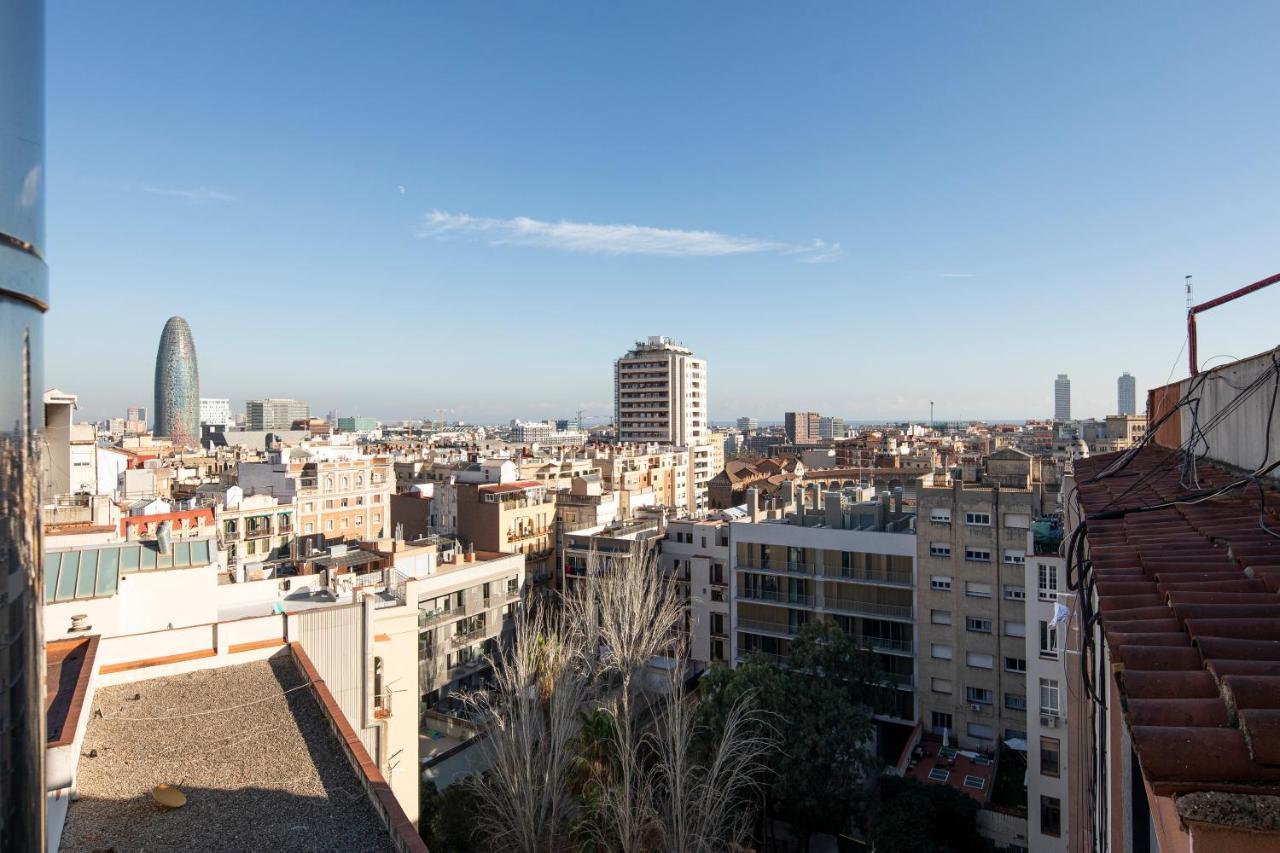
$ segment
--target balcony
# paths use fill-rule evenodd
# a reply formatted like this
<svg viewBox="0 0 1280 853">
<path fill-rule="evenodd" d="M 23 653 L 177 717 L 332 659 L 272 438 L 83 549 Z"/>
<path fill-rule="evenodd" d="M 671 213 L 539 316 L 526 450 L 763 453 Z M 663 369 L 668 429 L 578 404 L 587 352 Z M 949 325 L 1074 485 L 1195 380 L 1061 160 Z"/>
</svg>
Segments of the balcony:
<svg viewBox="0 0 1280 853">
<path fill-rule="evenodd" d="M 757 565 L 749 564 L 745 565 L 740 564 L 734 568 L 739 571 L 745 571 L 774 574 L 814 576 L 818 567 L 815 563 L 796 561 L 771 561 L 770 563 Z"/>
<path fill-rule="evenodd" d="M 852 599 L 829 598 L 825 599 L 821 606 L 822 609 L 843 614 L 880 617 L 908 620 L 912 619 L 913 609 L 911 605 L 898 605 Z"/>
<path fill-rule="evenodd" d="M 913 651 L 913 642 L 909 640 L 865 636 L 854 638 L 861 648 L 876 652 L 911 655 Z"/>
<path fill-rule="evenodd" d="M 786 623 L 752 619 L 739 619 L 736 626 L 741 630 L 748 631 L 754 633 L 764 633 L 787 637 L 797 635 L 801 626 Z"/>
<path fill-rule="evenodd" d="M 843 567 L 838 569 L 828 569 L 824 579 L 883 584 L 908 587 L 913 586 L 913 579 L 912 572 L 899 570 Z"/>
<path fill-rule="evenodd" d="M 762 656 L 768 661 L 778 666 L 786 666 L 788 661 L 787 656 L 779 654 L 765 652 L 757 650 L 742 650 L 738 652 L 736 659 L 738 663 L 743 663 L 755 656 Z"/>
<path fill-rule="evenodd" d="M 485 627 L 481 626 L 465 632 L 453 634 L 450 638 L 450 643 L 452 648 L 460 648 L 468 646 L 484 636 L 485 632 Z"/>
<path fill-rule="evenodd" d="M 451 607 L 449 608 L 438 608 L 431 610 L 419 610 L 418 619 L 418 629 L 430 628 L 457 618 L 461 618 L 465 613 L 465 607 Z"/>
<path fill-rule="evenodd" d="M 789 605 L 812 606 L 813 599 L 812 595 L 774 591 L 770 590 L 743 590 L 739 593 L 739 598 L 755 601 L 777 604 L 785 606 Z"/>
</svg>

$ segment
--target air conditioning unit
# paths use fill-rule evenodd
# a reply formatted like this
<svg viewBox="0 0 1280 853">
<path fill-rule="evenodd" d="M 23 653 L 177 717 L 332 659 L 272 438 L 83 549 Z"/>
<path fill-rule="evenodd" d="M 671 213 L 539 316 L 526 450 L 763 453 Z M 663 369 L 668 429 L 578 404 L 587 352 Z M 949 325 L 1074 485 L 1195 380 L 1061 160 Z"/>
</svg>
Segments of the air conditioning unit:
<svg viewBox="0 0 1280 853">
<path fill-rule="evenodd" d="M 1040 718 L 1040 723 L 1042 727 L 1051 728 L 1056 728 L 1058 724 L 1058 719 L 1057 715 L 1049 714 L 1042 714 Z"/>
</svg>

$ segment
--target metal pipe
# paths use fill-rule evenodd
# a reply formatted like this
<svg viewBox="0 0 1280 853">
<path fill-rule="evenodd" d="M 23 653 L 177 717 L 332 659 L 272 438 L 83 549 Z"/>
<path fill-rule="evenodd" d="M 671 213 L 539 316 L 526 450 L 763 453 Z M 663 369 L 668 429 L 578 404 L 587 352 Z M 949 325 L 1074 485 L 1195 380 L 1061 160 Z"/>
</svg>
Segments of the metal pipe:
<svg viewBox="0 0 1280 853">
<path fill-rule="evenodd" d="M 43 316 L 48 304 L 47 270 L 44 261 L 44 0 L 0 0 L 0 556 L 0 637 L 5 640 L 0 660 L 0 851 L 45 851 L 45 679 L 41 611 L 43 583 L 40 525 L 40 482 L 37 449 L 43 426 Z"/>
<path fill-rule="evenodd" d="M 1208 301 L 1189 307 L 1187 320 L 1188 328 L 1188 344 L 1191 376 L 1195 376 L 1199 373 L 1197 355 L 1196 324 L 1196 315 L 1264 288 L 1280 281 L 1280 273 L 1278 273 Z"/>
</svg>

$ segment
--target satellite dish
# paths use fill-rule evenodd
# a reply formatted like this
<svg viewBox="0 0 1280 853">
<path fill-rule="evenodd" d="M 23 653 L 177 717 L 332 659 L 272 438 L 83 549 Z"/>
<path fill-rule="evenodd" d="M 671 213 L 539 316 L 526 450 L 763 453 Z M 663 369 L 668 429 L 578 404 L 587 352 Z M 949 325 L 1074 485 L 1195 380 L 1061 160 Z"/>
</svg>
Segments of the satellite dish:
<svg viewBox="0 0 1280 853">
<path fill-rule="evenodd" d="M 154 801 L 159 804 L 167 808 L 179 808 L 183 806 L 187 803 L 187 797 L 178 788 L 165 784 L 159 784 L 152 789 L 151 794 Z"/>
</svg>

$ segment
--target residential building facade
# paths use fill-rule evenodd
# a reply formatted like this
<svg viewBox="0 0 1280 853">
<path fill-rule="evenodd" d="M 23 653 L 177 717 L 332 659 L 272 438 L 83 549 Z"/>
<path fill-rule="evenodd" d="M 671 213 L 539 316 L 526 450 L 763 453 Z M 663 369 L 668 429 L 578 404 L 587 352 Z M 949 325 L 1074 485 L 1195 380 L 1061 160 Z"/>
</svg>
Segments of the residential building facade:
<svg viewBox="0 0 1280 853">
<path fill-rule="evenodd" d="M 616 437 L 619 442 L 658 442 L 684 446 L 702 443 L 709 435 L 707 404 L 707 371 L 705 361 L 695 358 L 691 350 L 664 336 L 651 336 L 645 341 L 637 341 L 633 349 L 615 362 L 615 417 Z"/>
<path fill-rule="evenodd" d="M 308 421 L 310 417 L 309 407 L 305 401 L 281 398 L 262 399 L 246 401 L 246 429 L 250 431 L 287 431 L 293 429 L 293 424 L 299 421 Z"/>
</svg>

